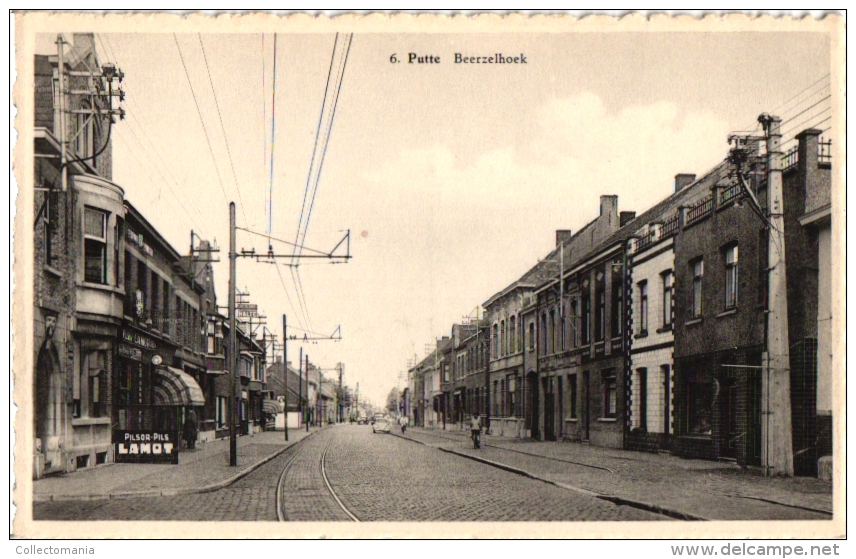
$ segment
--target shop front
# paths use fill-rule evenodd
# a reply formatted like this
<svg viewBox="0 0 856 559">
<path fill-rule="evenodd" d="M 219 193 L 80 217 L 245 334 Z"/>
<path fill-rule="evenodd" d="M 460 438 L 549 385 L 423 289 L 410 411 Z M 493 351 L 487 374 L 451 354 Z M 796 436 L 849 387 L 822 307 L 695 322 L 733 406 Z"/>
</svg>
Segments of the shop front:
<svg viewBox="0 0 856 559">
<path fill-rule="evenodd" d="M 115 461 L 154 462 L 163 462 L 170 453 L 187 447 L 188 427 L 197 423 L 196 415 L 205 403 L 203 391 L 193 377 L 184 371 L 164 364 L 171 361 L 175 347 L 129 326 L 124 325 L 117 348 L 117 376 L 112 436 Z M 132 443 L 143 444 L 156 442 L 161 444 L 159 453 L 155 453 L 150 447 L 142 447 L 152 452 L 145 452 L 139 447 L 130 447 Z M 136 449 L 138 453 L 131 453 L 132 448 Z M 195 444 L 196 434 L 192 438 Z"/>
</svg>

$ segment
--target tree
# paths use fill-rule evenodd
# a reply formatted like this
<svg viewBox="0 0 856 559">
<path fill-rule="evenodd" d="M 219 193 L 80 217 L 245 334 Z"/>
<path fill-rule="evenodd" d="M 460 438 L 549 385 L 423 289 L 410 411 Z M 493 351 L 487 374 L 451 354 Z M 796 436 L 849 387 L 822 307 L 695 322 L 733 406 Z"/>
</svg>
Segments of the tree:
<svg viewBox="0 0 856 559">
<path fill-rule="evenodd" d="M 399 392 L 396 388 L 392 388 L 389 393 L 387 397 L 386 406 L 386 410 L 391 413 L 395 413 L 397 411 L 398 407 Z"/>
</svg>

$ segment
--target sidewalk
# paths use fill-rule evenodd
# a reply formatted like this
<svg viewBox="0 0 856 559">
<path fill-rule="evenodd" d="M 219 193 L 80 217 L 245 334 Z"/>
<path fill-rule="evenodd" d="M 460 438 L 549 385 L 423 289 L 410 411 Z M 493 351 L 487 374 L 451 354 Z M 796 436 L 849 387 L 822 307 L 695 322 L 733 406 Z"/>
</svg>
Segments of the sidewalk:
<svg viewBox="0 0 856 559">
<path fill-rule="evenodd" d="M 272 431 L 237 437 L 237 467 L 229 467 L 229 439 L 220 439 L 203 444 L 198 444 L 196 449 L 180 451 L 178 465 L 138 464 L 114 463 L 56 476 L 50 476 L 33 482 L 33 502 L 68 500 L 96 500 L 198 493 L 216 490 L 231 484 L 280 454 L 292 445 L 320 429 L 312 427 L 308 433 L 303 429 L 289 429 L 289 442 L 284 442 L 284 432 Z"/>
<path fill-rule="evenodd" d="M 630 502 L 680 518 L 715 519 L 774 519 L 807 518 L 830 519 L 832 510 L 832 484 L 812 478 L 766 478 L 756 470 L 743 471 L 733 463 L 683 459 L 675 456 L 597 447 L 575 443 L 540 442 L 532 440 L 483 435 L 481 450 L 473 450 L 468 431 L 450 431 L 410 428 L 407 437 L 442 450 L 509 469 L 568 489 L 591 493 L 610 500 Z"/>
</svg>

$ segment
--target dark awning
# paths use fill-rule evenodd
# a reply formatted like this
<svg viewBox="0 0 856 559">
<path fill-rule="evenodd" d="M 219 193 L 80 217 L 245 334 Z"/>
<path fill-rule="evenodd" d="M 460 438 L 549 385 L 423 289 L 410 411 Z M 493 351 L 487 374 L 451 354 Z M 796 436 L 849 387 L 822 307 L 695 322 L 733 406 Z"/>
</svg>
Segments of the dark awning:
<svg viewBox="0 0 856 559">
<path fill-rule="evenodd" d="M 167 366 L 156 368 L 153 390 L 154 405 L 175 406 L 203 406 L 205 402 L 203 391 L 191 375 L 179 369 Z"/>
<path fill-rule="evenodd" d="M 263 399 L 262 404 L 263 412 L 274 414 L 282 413 L 282 407 L 277 400 L 269 399 Z"/>
</svg>

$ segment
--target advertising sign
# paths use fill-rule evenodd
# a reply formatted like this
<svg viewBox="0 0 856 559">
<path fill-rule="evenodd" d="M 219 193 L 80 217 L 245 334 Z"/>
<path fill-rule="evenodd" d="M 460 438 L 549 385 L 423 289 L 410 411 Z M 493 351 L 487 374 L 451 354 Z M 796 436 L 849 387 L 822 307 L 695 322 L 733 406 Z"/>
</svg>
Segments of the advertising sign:
<svg viewBox="0 0 856 559">
<path fill-rule="evenodd" d="M 179 437 L 177 432 L 159 431 L 138 431 L 118 430 L 113 433 L 114 459 L 116 463 L 145 463 L 178 464 Z"/>
</svg>

